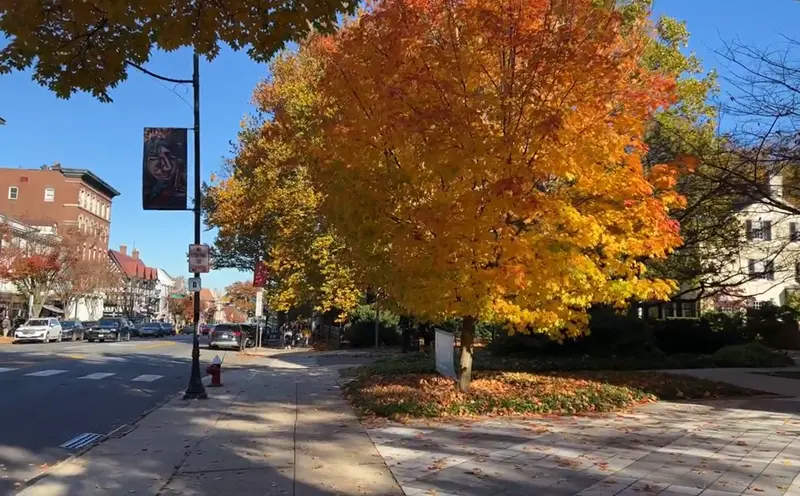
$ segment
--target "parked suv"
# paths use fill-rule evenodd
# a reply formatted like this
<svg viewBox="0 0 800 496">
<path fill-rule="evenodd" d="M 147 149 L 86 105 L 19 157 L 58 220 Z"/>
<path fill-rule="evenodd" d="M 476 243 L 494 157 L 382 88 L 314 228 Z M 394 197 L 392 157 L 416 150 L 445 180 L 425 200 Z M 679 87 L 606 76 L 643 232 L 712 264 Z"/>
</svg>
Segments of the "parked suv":
<svg viewBox="0 0 800 496">
<path fill-rule="evenodd" d="M 129 341 L 134 327 L 127 319 L 120 317 L 101 318 L 92 328 L 85 331 L 86 338 L 90 342 L 97 340 L 101 342 L 108 341 Z"/>
<path fill-rule="evenodd" d="M 210 333 L 208 345 L 209 349 L 222 348 L 232 348 L 242 350 L 247 346 L 252 346 L 254 342 L 247 334 L 248 329 L 243 329 L 244 326 L 237 324 L 217 324 Z"/>
<path fill-rule="evenodd" d="M 62 339 L 61 335 L 62 331 L 61 326 L 56 318 L 36 318 L 28 320 L 14 331 L 14 338 L 15 342 L 30 341 L 39 341 L 47 343 L 54 340 L 61 341 Z"/>
</svg>

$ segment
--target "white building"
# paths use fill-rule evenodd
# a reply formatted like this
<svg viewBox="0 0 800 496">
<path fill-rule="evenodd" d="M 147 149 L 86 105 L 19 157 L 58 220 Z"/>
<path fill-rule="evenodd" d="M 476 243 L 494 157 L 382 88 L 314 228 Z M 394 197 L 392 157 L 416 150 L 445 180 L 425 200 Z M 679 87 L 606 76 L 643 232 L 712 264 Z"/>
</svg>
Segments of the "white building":
<svg viewBox="0 0 800 496">
<path fill-rule="evenodd" d="M 800 216 L 792 213 L 787 209 L 761 202 L 753 201 L 741 207 L 739 216 L 744 227 L 742 234 L 744 239 L 739 259 L 728 268 L 729 282 L 737 284 L 735 293 L 729 300 L 744 300 L 748 306 L 759 306 L 766 301 L 778 305 L 784 304 L 791 293 L 800 290 Z M 783 201 L 783 184 L 779 174 L 770 179 L 771 198 L 779 203 Z"/>
<path fill-rule="evenodd" d="M 164 270 L 158 267 L 156 286 L 159 300 L 156 318 L 163 321 L 172 321 L 172 316 L 169 307 L 169 302 L 170 296 L 175 290 L 175 280 Z"/>
</svg>

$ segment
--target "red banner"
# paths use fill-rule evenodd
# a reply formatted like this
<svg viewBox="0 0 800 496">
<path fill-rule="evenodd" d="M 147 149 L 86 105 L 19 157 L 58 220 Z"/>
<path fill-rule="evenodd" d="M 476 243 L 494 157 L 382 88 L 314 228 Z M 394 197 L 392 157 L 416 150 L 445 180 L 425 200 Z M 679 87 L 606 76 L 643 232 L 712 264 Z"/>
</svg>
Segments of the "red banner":
<svg viewBox="0 0 800 496">
<path fill-rule="evenodd" d="M 257 262 L 255 269 L 254 277 L 253 282 L 253 286 L 259 288 L 265 288 L 267 284 L 268 276 L 268 268 L 264 262 Z"/>
</svg>

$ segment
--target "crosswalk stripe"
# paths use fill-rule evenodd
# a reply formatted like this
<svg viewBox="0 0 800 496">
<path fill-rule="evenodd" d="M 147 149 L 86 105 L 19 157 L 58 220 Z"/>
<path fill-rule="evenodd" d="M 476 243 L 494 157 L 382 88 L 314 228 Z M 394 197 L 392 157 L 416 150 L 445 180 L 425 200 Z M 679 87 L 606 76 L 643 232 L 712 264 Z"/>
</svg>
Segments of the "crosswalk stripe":
<svg viewBox="0 0 800 496">
<path fill-rule="evenodd" d="M 43 370 L 31 373 L 25 374 L 26 376 L 43 377 L 44 377 L 61 374 L 67 372 L 66 370 L 60 370 L 51 369 L 47 370 Z"/>
<path fill-rule="evenodd" d="M 159 379 L 163 377 L 162 375 L 147 374 L 143 374 L 131 380 L 134 382 L 152 382 Z"/>
<path fill-rule="evenodd" d="M 19 370 L 16 368 L 8 368 L 0 367 L 0 373 L 6 372 L 10 372 L 12 371 Z"/>
<path fill-rule="evenodd" d="M 82 379 L 87 379 L 98 380 L 113 376 L 116 373 L 93 373 L 79 378 Z"/>
</svg>

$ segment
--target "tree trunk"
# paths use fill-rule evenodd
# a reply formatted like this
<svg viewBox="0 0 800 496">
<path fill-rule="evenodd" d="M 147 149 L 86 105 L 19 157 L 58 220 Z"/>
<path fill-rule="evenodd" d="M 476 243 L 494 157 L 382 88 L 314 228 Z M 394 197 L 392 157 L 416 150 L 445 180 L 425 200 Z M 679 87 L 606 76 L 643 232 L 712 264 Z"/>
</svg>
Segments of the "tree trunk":
<svg viewBox="0 0 800 496">
<path fill-rule="evenodd" d="M 460 341 L 460 350 L 458 387 L 462 392 L 467 392 L 470 386 L 473 360 L 473 353 L 474 335 L 476 320 L 473 316 L 468 316 L 463 318 Z"/>
</svg>

